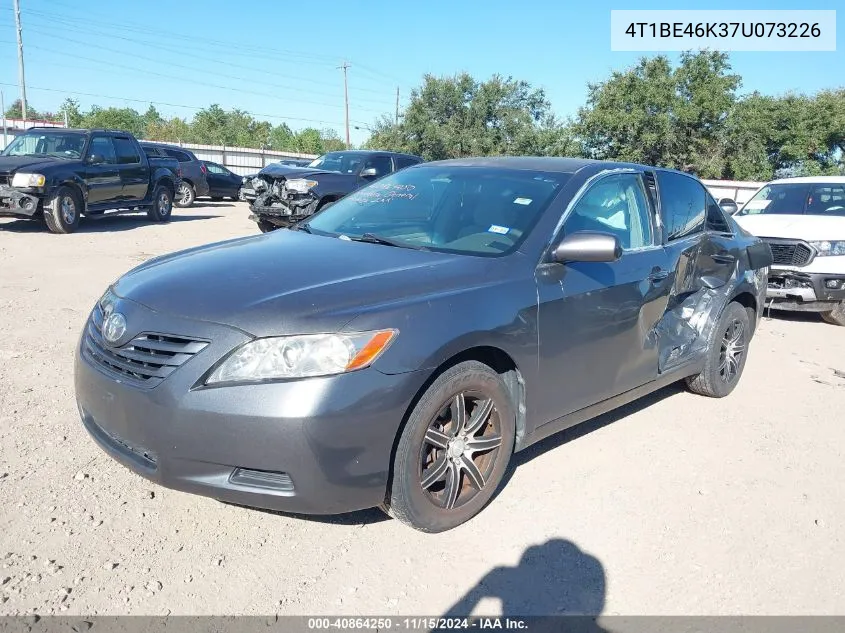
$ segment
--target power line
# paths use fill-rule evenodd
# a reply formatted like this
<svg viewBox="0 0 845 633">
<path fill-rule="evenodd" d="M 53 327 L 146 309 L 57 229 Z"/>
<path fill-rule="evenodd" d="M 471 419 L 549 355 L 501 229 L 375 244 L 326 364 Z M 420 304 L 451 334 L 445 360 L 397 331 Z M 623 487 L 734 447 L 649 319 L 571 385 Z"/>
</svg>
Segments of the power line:
<svg viewBox="0 0 845 633">
<path fill-rule="evenodd" d="M 129 42 L 142 44 L 150 48 L 183 54 L 185 50 L 158 43 L 152 43 L 146 40 L 118 35 L 112 32 L 106 32 L 89 27 L 83 28 L 63 26 L 63 30 L 88 35 L 95 35 Z M 301 82 L 333 87 L 336 84 L 326 81 L 320 81 L 309 78 L 294 75 L 284 74 L 261 68 L 234 63 L 227 60 L 224 63 L 228 66 L 259 72 L 263 74 L 276 76 Z M 260 57 L 277 61 L 277 59 L 267 55 L 243 53 L 238 50 L 232 51 L 228 50 L 224 52 L 228 56 Z M 387 90 L 378 90 L 371 88 L 356 87 L 350 89 L 365 92 L 379 94 L 385 94 Z M 46 28 L 49 26 L 36 21 L 33 31 L 39 27 Z M 26 14 L 49 15 L 29 10 L 24 12 Z M 135 53 L 120 51 L 125 54 L 134 56 Z M 38 31 L 43 34 L 54 34 L 51 32 Z M 375 100 L 363 99 L 359 99 L 380 103 Z M 218 52 L 219 48 L 213 47 L 214 52 Z M 208 43 L 203 40 L 204 45 Z"/>
</svg>

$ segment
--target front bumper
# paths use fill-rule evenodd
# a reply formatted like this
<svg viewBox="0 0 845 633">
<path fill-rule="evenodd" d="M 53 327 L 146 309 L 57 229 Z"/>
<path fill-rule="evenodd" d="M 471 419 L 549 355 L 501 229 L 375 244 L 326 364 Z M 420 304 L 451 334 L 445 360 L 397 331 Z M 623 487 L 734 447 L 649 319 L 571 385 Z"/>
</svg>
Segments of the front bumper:
<svg viewBox="0 0 845 633">
<path fill-rule="evenodd" d="M 76 399 L 84 427 L 103 450 L 132 471 L 163 486 L 242 505 L 306 514 L 333 514 L 373 507 L 384 501 L 393 443 L 408 405 L 425 379 L 423 371 L 388 376 L 371 368 L 338 376 L 283 382 L 211 388 L 193 388 L 205 371 L 235 344 L 246 339 L 241 333 L 226 327 L 194 323 L 206 327 L 198 332 L 214 342 L 150 390 L 130 386 L 81 354 L 82 338 L 76 351 L 75 366 Z"/>
<path fill-rule="evenodd" d="M 34 194 L 21 191 L 8 185 L 0 185 L 0 216 L 6 216 L 30 218 L 37 212 L 39 208 L 40 198 Z"/>
<path fill-rule="evenodd" d="M 800 311 L 823 311 L 830 310 L 832 305 L 845 300 L 845 274 L 839 274 L 815 272 L 811 273 L 794 270 L 772 268 L 769 274 L 766 296 L 767 303 L 773 308 Z"/>
</svg>

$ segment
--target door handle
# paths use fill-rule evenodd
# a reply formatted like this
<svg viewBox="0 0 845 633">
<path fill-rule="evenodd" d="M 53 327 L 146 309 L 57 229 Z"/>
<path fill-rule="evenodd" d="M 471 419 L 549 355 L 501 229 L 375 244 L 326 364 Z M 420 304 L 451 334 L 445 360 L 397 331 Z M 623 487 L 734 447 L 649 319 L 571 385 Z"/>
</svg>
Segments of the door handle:
<svg viewBox="0 0 845 633">
<path fill-rule="evenodd" d="M 662 269 L 657 269 L 652 271 L 652 272 L 648 277 L 649 280 L 653 282 L 660 281 L 666 279 L 669 275 L 669 271 Z"/>
<path fill-rule="evenodd" d="M 719 254 L 715 254 L 711 256 L 714 262 L 724 264 L 728 264 L 732 263 L 737 259 L 733 255 Z"/>
</svg>

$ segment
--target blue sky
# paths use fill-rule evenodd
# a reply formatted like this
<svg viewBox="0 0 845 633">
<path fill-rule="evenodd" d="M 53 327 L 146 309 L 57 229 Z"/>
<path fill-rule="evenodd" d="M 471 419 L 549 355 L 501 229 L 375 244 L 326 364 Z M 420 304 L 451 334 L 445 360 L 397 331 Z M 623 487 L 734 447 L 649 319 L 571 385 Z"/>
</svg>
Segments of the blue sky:
<svg viewBox="0 0 845 633">
<path fill-rule="evenodd" d="M 429 0 L 413 3 L 394 0 L 295 2 L 264 0 L 238 3 L 219 0 L 21 0 L 29 104 L 41 110 L 56 108 L 67 95 L 78 99 L 82 106 L 130 106 L 142 111 L 153 101 L 162 113 L 190 118 L 197 109 L 212 103 L 244 109 L 276 124 L 284 120 L 294 129 L 310 126 L 335 128 L 343 136 L 343 83 L 339 66 L 344 59 L 349 61 L 350 115 L 354 125 L 369 126 L 382 113 L 393 115 L 397 85 L 402 105 L 425 73 L 448 75 L 465 70 L 479 79 L 497 73 L 525 80 L 545 89 L 555 111 L 562 116 L 573 115 L 586 96 L 587 83 L 604 80 L 612 70 L 628 67 L 645 53 L 611 52 L 609 30 L 612 8 L 665 9 L 838 9 L 837 52 L 771 53 L 732 53 L 733 69 L 744 77 L 741 92 L 760 91 L 769 95 L 793 91 L 812 93 L 820 89 L 845 86 L 845 6 L 839 2 L 785 1 L 753 2 L 641 2 L 634 7 L 596 0 L 591 2 L 487 0 Z M 18 96 L 15 34 L 11 0 L 0 3 L 0 82 L 7 105 Z M 367 131 L 352 129 L 352 142 L 365 140 Z"/>
</svg>

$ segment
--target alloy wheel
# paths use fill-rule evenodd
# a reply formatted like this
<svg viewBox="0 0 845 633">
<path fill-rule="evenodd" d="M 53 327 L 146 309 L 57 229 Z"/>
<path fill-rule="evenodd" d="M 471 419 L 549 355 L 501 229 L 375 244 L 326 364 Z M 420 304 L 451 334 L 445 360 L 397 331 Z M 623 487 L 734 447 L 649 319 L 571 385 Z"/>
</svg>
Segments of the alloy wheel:
<svg viewBox="0 0 845 633">
<path fill-rule="evenodd" d="M 426 430 L 420 453 L 420 484 L 425 494 L 434 505 L 446 510 L 458 508 L 468 502 L 484 489 L 495 466 L 498 452 L 502 444 L 502 425 L 493 400 L 478 392 L 465 391 L 457 394 L 444 404 Z"/>
<path fill-rule="evenodd" d="M 158 197 L 158 209 L 159 215 L 163 217 L 168 215 L 170 211 L 170 202 L 169 197 L 166 191 L 161 191 Z"/>
<path fill-rule="evenodd" d="M 187 206 L 191 201 L 191 194 L 190 187 L 184 183 L 180 185 L 179 191 L 180 203 Z"/>
<path fill-rule="evenodd" d="M 75 203 L 71 196 L 62 196 L 60 203 L 60 208 L 64 222 L 69 225 L 71 225 L 75 222 L 76 216 L 76 210 Z"/>
<path fill-rule="evenodd" d="M 730 383 L 737 379 L 742 358 L 746 348 L 745 333 L 745 326 L 739 319 L 735 319 L 730 322 L 725 330 L 722 340 L 720 349 L 719 366 L 719 375 L 724 382 Z"/>
</svg>

